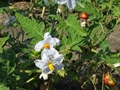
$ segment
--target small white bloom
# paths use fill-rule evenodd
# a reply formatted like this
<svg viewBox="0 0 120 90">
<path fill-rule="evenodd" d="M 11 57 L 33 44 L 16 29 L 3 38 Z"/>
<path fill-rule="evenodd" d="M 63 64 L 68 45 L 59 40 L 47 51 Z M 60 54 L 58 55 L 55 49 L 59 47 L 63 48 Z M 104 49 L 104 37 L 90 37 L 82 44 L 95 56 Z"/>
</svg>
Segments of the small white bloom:
<svg viewBox="0 0 120 90">
<path fill-rule="evenodd" d="M 71 10 L 72 8 L 73 10 L 76 5 L 76 2 L 79 0 L 56 0 L 58 4 L 64 4 Z"/>
<path fill-rule="evenodd" d="M 45 53 L 48 57 L 52 57 L 51 56 L 55 58 L 55 57 L 59 57 L 60 54 L 59 53 L 55 48 L 52 48 L 48 49 L 44 49 L 41 53 L 41 58 Z"/>
<path fill-rule="evenodd" d="M 60 40 L 56 38 L 52 38 L 50 34 L 48 32 L 44 34 L 44 40 L 39 41 L 35 46 L 35 50 L 38 51 L 40 51 L 42 48 L 47 49 L 53 48 L 55 45 L 59 45 L 60 41 Z"/>
<path fill-rule="evenodd" d="M 80 23 L 82 25 L 80 26 L 84 28 L 86 25 L 86 21 L 85 20 Z"/>
<path fill-rule="evenodd" d="M 38 59 L 38 60 L 36 60 L 34 61 L 35 65 L 42 70 L 42 73 L 44 73 L 40 75 L 40 78 L 42 78 L 42 77 L 44 78 L 48 76 L 43 74 L 51 74 L 53 72 L 53 70 L 60 70 L 64 68 L 64 65 L 62 63 L 64 58 L 62 54 L 60 54 L 56 56 L 53 56 L 51 55 L 51 56 L 47 56 L 46 53 L 43 53 L 42 58 L 41 60 Z M 43 75 L 44 75 L 44 76 Z"/>
<path fill-rule="evenodd" d="M 41 80 L 42 76 L 44 80 L 47 80 L 48 78 L 48 74 L 41 73 L 41 75 L 39 77 Z"/>
<path fill-rule="evenodd" d="M 58 4 L 64 4 L 69 0 L 56 0 Z"/>
<path fill-rule="evenodd" d="M 46 6 L 47 5 L 48 6 L 49 5 L 55 1 L 53 0 L 44 0 Z"/>
<path fill-rule="evenodd" d="M 120 67 L 120 63 L 116 63 L 112 65 L 114 65 L 114 67 L 118 68 L 116 67 Z"/>
</svg>

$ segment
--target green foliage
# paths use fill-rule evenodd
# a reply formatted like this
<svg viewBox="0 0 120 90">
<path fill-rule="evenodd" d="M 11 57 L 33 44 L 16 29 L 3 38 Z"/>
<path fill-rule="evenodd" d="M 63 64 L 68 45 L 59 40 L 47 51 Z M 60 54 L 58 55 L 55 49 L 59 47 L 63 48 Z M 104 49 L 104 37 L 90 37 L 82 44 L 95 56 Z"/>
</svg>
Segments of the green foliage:
<svg viewBox="0 0 120 90">
<path fill-rule="evenodd" d="M 37 23 L 35 19 L 32 19 L 32 20 L 27 17 L 24 16 L 18 13 L 16 13 L 16 17 L 18 20 L 20 24 L 25 30 L 28 34 L 27 36 L 28 38 L 32 38 L 32 42 L 30 43 L 34 44 L 38 42 L 39 40 L 43 39 L 44 32 L 43 34 L 45 27 L 43 22 Z"/>
<path fill-rule="evenodd" d="M 83 12 L 87 12 L 90 16 L 91 21 L 92 20 L 101 18 L 102 16 L 103 18 L 103 15 L 101 11 L 97 8 L 91 4 L 85 3 L 81 3 L 80 0 L 77 4 L 77 5 L 75 9 L 76 11 Z"/>
<path fill-rule="evenodd" d="M 55 1 L 53 5 L 46 6 L 44 1 L 35 0 L 31 0 L 30 4 L 30 8 L 24 11 L 24 10 L 12 8 L 6 8 L 3 6 L 9 6 L 9 4 L 4 5 L 4 3 L 0 1 L 1 5 L 0 6 L 0 12 L 8 14 L 9 17 L 11 15 L 16 17 L 17 21 L 10 27 L 6 29 L 4 25 L 0 25 L 0 64 L 1 68 L 0 69 L 0 90 L 33 90 L 38 89 L 45 90 L 50 89 L 52 90 L 57 83 L 64 78 L 68 77 L 72 81 L 73 80 L 79 83 L 80 89 L 85 90 L 96 90 L 104 88 L 104 90 L 108 90 L 108 87 L 112 90 L 117 90 L 116 88 L 103 85 L 102 75 L 107 71 L 114 75 L 116 74 L 116 71 L 120 71 L 120 67 L 116 68 L 112 64 L 119 63 L 119 59 L 120 55 L 119 51 L 115 52 L 111 52 L 110 47 L 108 40 L 109 35 L 119 23 L 120 9 L 120 5 L 119 0 L 98 0 L 100 1 L 92 0 L 78 0 L 77 4 L 75 8 L 71 10 L 68 9 L 66 5 L 63 8 L 61 5 L 62 13 L 55 13 L 59 6 Z M 63 65 L 64 63 L 64 69 L 60 70 L 56 70 L 52 74 L 48 74 L 49 78 L 45 81 L 39 79 L 39 75 L 41 74 L 42 70 L 39 69 L 37 70 L 33 62 L 37 59 L 41 59 L 41 52 L 37 52 L 33 48 L 38 41 L 43 40 L 45 32 L 50 32 L 51 36 L 60 39 L 60 45 L 54 47 L 59 53 L 64 55 Z M 79 16 L 81 12 L 85 12 L 89 15 L 89 19 L 83 19 Z M 120 81 L 116 80 L 116 86 L 120 84 L 117 83 Z M 82 26 L 81 23 L 85 23 L 85 26 Z M 18 28 L 22 28 L 19 32 Z M 114 73 L 113 68 L 115 71 Z M 40 9 L 43 8 L 43 10 Z"/>
<path fill-rule="evenodd" d="M 8 87 L 3 86 L 5 85 L 0 85 L 0 90 L 10 90 L 10 88 Z"/>
<path fill-rule="evenodd" d="M 120 6 L 114 6 L 112 9 L 114 15 L 118 17 L 120 17 Z"/>
<path fill-rule="evenodd" d="M 3 49 L 3 47 L 2 47 L 8 39 L 9 37 L 9 35 L 1 38 L 0 39 L 0 53 L 2 53 Z"/>
<path fill-rule="evenodd" d="M 66 31 L 70 33 L 72 32 L 73 34 L 73 31 L 75 35 L 76 34 L 80 36 L 86 36 L 86 33 L 81 27 L 78 20 L 77 19 L 77 15 L 75 14 L 71 15 L 69 15 L 66 20 L 64 20 L 60 21 L 58 25 L 55 27 L 59 30 L 63 30 L 64 28 L 65 32 L 66 32 Z"/>
</svg>

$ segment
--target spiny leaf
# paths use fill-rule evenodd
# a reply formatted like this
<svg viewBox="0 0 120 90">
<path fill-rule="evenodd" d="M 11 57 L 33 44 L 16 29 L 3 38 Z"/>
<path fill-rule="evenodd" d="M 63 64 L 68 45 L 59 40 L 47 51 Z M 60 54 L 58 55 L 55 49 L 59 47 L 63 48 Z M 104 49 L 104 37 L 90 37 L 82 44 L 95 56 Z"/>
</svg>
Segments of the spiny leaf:
<svg viewBox="0 0 120 90">
<path fill-rule="evenodd" d="M 69 28 L 69 32 L 71 30 L 72 32 L 73 30 L 75 34 L 76 31 L 76 34 L 82 36 L 86 36 L 86 33 L 81 27 L 78 20 L 77 21 L 77 17 L 76 14 L 72 14 L 74 15 L 69 15 L 66 21 L 65 21 L 68 28 Z"/>
<path fill-rule="evenodd" d="M 25 30 L 28 34 L 27 37 L 29 38 L 33 38 L 31 43 L 34 44 L 38 42 L 39 40 L 43 39 L 44 31 L 43 31 L 45 27 L 43 22 L 39 23 L 35 22 L 37 21 L 33 19 L 32 20 L 27 17 L 24 16 L 18 13 L 16 13 L 16 17 L 18 20 L 20 24 Z"/>
<path fill-rule="evenodd" d="M 56 28 L 59 30 L 65 29 L 66 32 L 75 32 L 73 33 L 81 36 L 86 36 L 86 33 L 81 27 L 78 20 L 77 21 L 77 17 L 76 14 L 72 14 L 74 15 L 69 15 L 66 20 L 62 20 L 59 22 L 60 23 L 56 25 Z"/>
</svg>

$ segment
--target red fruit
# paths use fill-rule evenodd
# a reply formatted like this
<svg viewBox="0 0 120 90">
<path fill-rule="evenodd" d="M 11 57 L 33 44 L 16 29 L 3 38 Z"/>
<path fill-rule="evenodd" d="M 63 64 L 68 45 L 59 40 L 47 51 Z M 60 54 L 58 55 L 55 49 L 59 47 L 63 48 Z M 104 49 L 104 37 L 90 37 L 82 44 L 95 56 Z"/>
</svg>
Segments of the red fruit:
<svg viewBox="0 0 120 90">
<path fill-rule="evenodd" d="M 115 86 L 115 81 L 111 80 L 109 80 L 108 84 L 111 86 Z"/>
<path fill-rule="evenodd" d="M 104 82 L 107 86 L 108 82 L 108 79 L 104 79 Z"/>
<path fill-rule="evenodd" d="M 105 73 L 104 76 L 104 82 L 106 85 L 113 86 L 115 85 L 115 82 L 112 77 L 109 73 Z"/>
<path fill-rule="evenodd" d="M 89 16 L 86 12 L 82 12 L 80 16 L 81 19 L 88 19 Z"/>
</svg>

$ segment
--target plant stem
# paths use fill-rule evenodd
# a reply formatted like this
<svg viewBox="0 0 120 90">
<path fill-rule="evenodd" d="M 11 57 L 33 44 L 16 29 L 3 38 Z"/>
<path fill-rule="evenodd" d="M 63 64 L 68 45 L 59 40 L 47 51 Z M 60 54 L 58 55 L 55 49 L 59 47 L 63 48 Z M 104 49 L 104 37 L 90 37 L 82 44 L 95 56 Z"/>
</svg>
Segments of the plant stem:
<svg viewBox="0 0 120 90">
<path fill-rule="evenodd" d="M 20 70 L 20 72 L 25 73 L 34 73 L 32 72 L 37 73 L 35 72 L 39 73 L 42 71 L 40 70 Z"/>
<path fill-rule="evenodd" d="M 113 2 L 113 0 L 110 0 L 109 7 L 107 11 L 106 20 L 106 24 L 108 22 L 109 16 L 108 17 L 109 13 L 110 9 L 111 10 Z"/>
<path fill-rule="evenodd" d="M 104 84 L 103 80 L 104 76 L 104 74 L 103 72 L 102 79 L 102 90 L 104 90 Z"/>
<path fill-rule="evenodd" d="M 42 18 L 43 18 L 45 11 L 45 7 L 43 6 L 41 17 Z"/>
<path fill-rule="evenodd" d="M 97 90 L 95 85 L 91 77 L 90 79 L 94 87 L 94 90 Z"/>
</svg>

